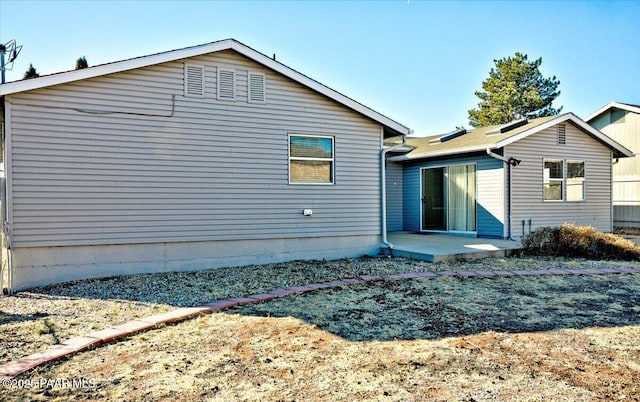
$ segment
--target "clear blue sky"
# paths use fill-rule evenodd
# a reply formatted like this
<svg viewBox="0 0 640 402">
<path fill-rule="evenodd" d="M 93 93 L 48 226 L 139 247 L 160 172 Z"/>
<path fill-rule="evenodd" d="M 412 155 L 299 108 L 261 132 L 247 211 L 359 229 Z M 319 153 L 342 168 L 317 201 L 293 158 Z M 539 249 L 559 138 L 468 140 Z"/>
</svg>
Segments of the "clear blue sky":
<svg viewBox="0 0 640 402">
<path fill-rule="evenodd" d="M 640 1 L 494 2 L 468 1 L 453 2 L 401 1 L 310 2 L 306 1 L 267 2 L 224 1 L 32 1 L 0 0 L 0 42 L 16 39 L 23 49 L 12 70 L 7 73 L 7 82 L 20 79 L 31 62 L 41 75 L 72 69 L 78 56 L 86 56 L 90 65 L 108 62 L 230 38 L 234 38 L 267 55 L 276 54 L 279 61 L 368 106 L 415 130 L 416 135 L 442 133 L 461 125 L 468 126 L 467 110 L 478 104 L 475 95 L 496 59 L 512 55 L 517 51 L 528 54 L 530 59 L 543 58 L 541 69 L 545 76 L 555 75 L 560 81 L 561 96 L 554 104 L 583 117 L 610 101 L 640 104 Z"/>
</svg>

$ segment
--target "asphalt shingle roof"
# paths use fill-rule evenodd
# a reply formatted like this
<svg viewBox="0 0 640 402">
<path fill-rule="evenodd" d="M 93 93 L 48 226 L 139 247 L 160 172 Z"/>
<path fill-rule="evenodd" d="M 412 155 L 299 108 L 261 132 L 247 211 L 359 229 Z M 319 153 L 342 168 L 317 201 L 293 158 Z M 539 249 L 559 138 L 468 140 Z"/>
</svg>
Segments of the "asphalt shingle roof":
<svg viewBox="0 0 640 402">
<path fill-rule="evenodd" d="M 407 138 L 407 144 L 416 148 L 406 155 L 409 159 L 413 159 L 423 157 L 427 157 L 431 154 L 434 156 L 461 153 L 466 150 L 470 151 L 474 149 L 491 148 L 495 148 L 496 143 L 512 137 L 558 117 L 557 115 L 532 119 L 526 124 L 503 133 L 492 134 L 491 132 L 505 125 L 497 125 L 478 128 L 467 132 L 467 133 L 444 142 L 436 141 L 444 135 L 439 135 L 417 138 Z"/>
</svg>

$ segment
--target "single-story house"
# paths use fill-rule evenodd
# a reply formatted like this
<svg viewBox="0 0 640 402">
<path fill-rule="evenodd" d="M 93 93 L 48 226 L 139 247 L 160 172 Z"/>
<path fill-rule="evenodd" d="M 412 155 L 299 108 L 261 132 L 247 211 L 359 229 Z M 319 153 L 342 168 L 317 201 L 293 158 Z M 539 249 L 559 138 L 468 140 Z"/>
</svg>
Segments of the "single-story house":
<svg viewBox="0 0 640 402">
<path fill-rule="evenodd" d="M 636 155 L 632 158 L 619 159 L 613 166 L 613 185 L 612 194 L 614 227 L 640 227 L 640 105 L 636 105 L 617 102 L 610 102 L 587 117 L 586 121 L 600 131 L 629 149 Z"/>
<path fill-rule="evenodd" d="M 387 231 L 439 232 L 514 239 L 537 227 L 572 221 L 611 231 L 611 159 L 632 156 L 631 152 L 571 113 L 470 131 L 460 130 L 441 136 L 407 140 L 409 128 L 233 39 L 228 40 L 0 85 L 5 173 L 2 223 L 9 255 L 10 290 L 18 290 L 57 282 L 122 274 L 203 269 L 303 259 L 333 259 L 373 254 L 388 246 Z"/>
<path fill-rule="evenodd" d="M 630 157 L 630 151 L 571 113 L 561 115 L 532 119 L 524 119 L 500 126 L 485 127 L 472 130 L 459 129 L 444 135 L 408 139 L 406 144 L 415 147 L 411 152 L 389 157 L 387 168 L 387 193 L 395 193 L 395 197 L 388 198 L 389 229 L 419 232 L 452 233 L 475 236 L 517 239 L 539 227 L 560 225 L 565 222 L 591 226 L 606 232 L 612 231 L 611 210 L 611 184 L 612 158 Z"/>
<path fill-rule="evenodd" d="M 334 259 L 379 253 L 382 239 L 382 203 L 381 165 L 385 141 L 410 134 L 407 127 L 235 40 L 228 40 L 0 85 L 4 132 L 3 151 L 6 171 L 5 234 L 9 251 L 10 289 L 15 290 L 64 281 L 131 273 L 187 270 L 303 259 Z"/>
</svg>

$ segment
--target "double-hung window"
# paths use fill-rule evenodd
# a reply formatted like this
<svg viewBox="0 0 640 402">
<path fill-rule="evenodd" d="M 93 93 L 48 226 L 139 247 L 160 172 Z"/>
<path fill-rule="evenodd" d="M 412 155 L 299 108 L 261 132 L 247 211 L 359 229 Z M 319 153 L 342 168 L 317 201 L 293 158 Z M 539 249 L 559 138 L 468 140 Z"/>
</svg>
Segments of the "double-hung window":
<svg viewBox="0 0 640 402">
<path fill-rule="evenodd" d="M 585 201 L 585 161 L 544 159 L 543 164 L 543 199 L 546 201 Z"/>
<path fill-rule="evenodd" d="M 567 167 L 566 196 L 567 201 L 585 201 L 585 161 L 576 161 L 568 160 L 566 163 Z"/>
<path fill-rule="evenodd" d="M 557 200 L 563 200 L 564 162 L 561 160 L 544 160 L 544 184 L 543 188 L 544 200 L 548 201 Z"/>
<path fill-rule="evenodd" d="M 319 136 L 290 134 L 289 139 L 289 183 L 314 184 L 334 184 L 334 138 L 327 136 Z"/>
</svg>

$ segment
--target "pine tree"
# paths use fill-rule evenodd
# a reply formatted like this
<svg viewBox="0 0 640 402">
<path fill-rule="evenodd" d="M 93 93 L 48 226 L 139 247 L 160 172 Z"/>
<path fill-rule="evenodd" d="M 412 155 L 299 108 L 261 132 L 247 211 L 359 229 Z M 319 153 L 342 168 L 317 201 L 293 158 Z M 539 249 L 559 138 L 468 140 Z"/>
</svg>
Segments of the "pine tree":
<svg viewBox="0 0 640 402">
<path fill-rule="evenodd" d="M 82 56 L 76 60 L 76 65 L 75 69 L 77 70 L 82 69 L 89 67 L 87 60 L 85 56 Z"/>
<path fill-rule="evenodd" d="M 470 124 L 475 127 L 502 124 L 521 118 L 532 118 L 555 115 L 561 111 L 562 107 L 557 109 L 552 107 L 552 103 L 560 94 L 558 87 L 561 82 L 554 77 L 544 78 L 539 69 L 542 62 L 542 57 L 530 62 L 527 55 L 516 52 L 514 57 L 509 57 L 494 61 L 495 67 L 490 70 L 489 77 L 482 84 L 482 91 L 476 91 L 475 94 L 480 100 L 476 108 L 468 111 Z"/>
<path fill-rule="evenodd" d="M 39 77 L 39 72 L 38 74 L 35 68 L 34 68 L 32 64 L 31 63 L 28 69 L 25 73 L 23 79 L 28 79 L 35 78 Z"/>
</svg>

